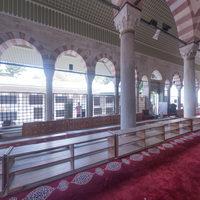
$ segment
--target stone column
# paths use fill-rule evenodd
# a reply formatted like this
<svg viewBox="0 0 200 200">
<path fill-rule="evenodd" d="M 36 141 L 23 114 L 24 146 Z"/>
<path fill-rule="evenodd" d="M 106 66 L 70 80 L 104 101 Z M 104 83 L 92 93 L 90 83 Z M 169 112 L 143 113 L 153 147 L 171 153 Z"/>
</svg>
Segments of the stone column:
<svg viewBox="0 0 200 200">
<path fill-rule="evenodd" d="M 136 95 L 136 109 L 137 107 L 136 111 L 138 111 L 135 113 L 139 113 L 140 104 L 140 100 L 139 89 L 140 82 L 138 79 L 136 82 L 136 90 L 137 88 Z"/>
<path fill-rule="evenodd" d="M 43 59 L 44 67 L 44 71 L 46 78 L 46 120 L 49 121 L 54 119 L 54 108 L 53 91 L 53 78 L 55 70 L 54 69 L 55 63 L 54 61 L 49 59 L 45 59 L 44 61 Z"/>
<path fill-rule="evenodd" d="M 178 103 L 177 101 L 178 105 L 178 108 L 176 109 L 180 110 L 181 108 L 181 92 L 182 86 L 177 86 L 178 94 Z"/>
<path fill-rule="evenodd" d="M 170 99 L 171 93 L 170 91 L 171 87 L 171 86 L 169 86 L 169 88 L 167 92 L 168 97 L 167 95 L 168 110 L 168 114 L 169 114 L 169 110 L 170 106 L 171 102 L 170 104 L 171 98 Z"/>
<path fill-rule="evenodd" d="M 87 88 L 87 117 L 92 117 L 93 115 L 93 99 L 92 84 L 95 77 L 95 72 L 88 69 L 86 74 Z"/>
<path fill-rule="evenodd" d="M 195 88 L 196 92 L 196 110 L 198 107 L 198 94 L 199 86 L 199 82 L 196 78 L 195 80 L 195 84 L 196 90 Z"/>
<path fill-rule="evenodd" d="M 115 78 L 115 114 L 119 114 L 119 88 L 120 78 L 121 77 L 117 76 Z"/>
<path fill-rule="evenodd" d="M 121 50 L 120 55 L 120 67 L 121 89 L 121 129 L 125 129 L 133 127 L 137 126 L 136 125 L 136 109 L 135 86 L 135 26 L 140 19 L 141 13 L 141 12 L 129 4 L 125 4 L 116 16 L 114 20 L 117 29 L 120 33 L 121 44 L 120 45 Z"/>
<path fill-rule="evenodd" d="M 180 48 L 180 52 L 183 58 L 184 62 L 184 117 L 186 118 L 190 118 L 195 116 L 196 114 L 196 104 L 195 85 L 195 57 L 199 46 L 193 43 L 188 45 L 187 45 L 184 47 Z"/>
</svg>

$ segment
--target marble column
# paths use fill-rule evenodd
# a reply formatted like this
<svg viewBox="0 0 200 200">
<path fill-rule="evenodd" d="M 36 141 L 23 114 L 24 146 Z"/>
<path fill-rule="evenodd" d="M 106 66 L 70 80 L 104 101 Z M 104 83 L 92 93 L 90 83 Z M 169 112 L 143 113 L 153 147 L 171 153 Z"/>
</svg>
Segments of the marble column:
<svg viewBox="0 0 200 200">
<path fill-rule="evenodd" d="M 49 121 L 54 119 L 54 110 L 53 106 L 54 108 L 53 91 L 53 78 L 55 70 L 54 71 L 55 62 L 50 60 L 44 60 L 44 69 L 46 80 L 46 120 Z"/>
<path fill-rule="evenodd" d="M 176 109 L 181 110 L 181 92 L 182 86 L 177 86 L 178 94 L 178 103 L 177 101 L 178 105 L 178 108 Z"/>
<path fill-rule="evenodd" d="M 120 78 L 121 77 L 117 76 L 115 78 L 115 114 L 119 114 L 119 88 Z"/>
<path fill-rule="evenodd" d="M 114 20 L 116 28 L 120 33 L 120 51 L 121 49 L 120 56 L 120 67 L 121 89 L 121 129 L 125 129 L 133 127 L 137 126 L 136 125 L 136 108 L 135 85 L 135 29 L 136 25 L 139 21 L 140 20 L 141 12 L 129 4 L 125 4 L 116 16 Z"/>
<path fill-rule="evenodd" d="M 166 91 L 167 96 L 165 96 L 165 101 L 167 102 L 167 106 L 168 110 L 167 108 L 169 114 L 170 99 L 170 92 L 171 84 L 169 83 L 165 85 L 165 89 L 167 92 Z"/>
<path fill-rule="evenodd" d="M 199 107 L 198 102 L 198 95 L 199 87 L 196 86 L 196 93 L 195 91 L 196 97 L 196 108 L 198 108 Z"/>
<path fill-rule="evenodd" d="M 172 86 L 170 86 L 167 92 L 168 97 L 167 95 L 168 108 L 168 113 L 169 115 L 169 110 L 171 102 L 171 90 L 170 92 L 171 87 Z"/>
<path fill-rule="evenodd" d="M 195 57 L 197 53 L 198 47 L 199 46 L 193 43 L 180 48 L 180 52 L 183 58 L 184 64 L 184 117 L 186 118 L 190 118 L 195 116 L 196 114 L 196 104 L 195 85 Z"/>
<path fill-rule="evenodd" d="M 139 89 L 140 81 L 137 80 L 136 83 L 136 91 L 137 89 L 136 94 L 136 107 L 137 109 L 136 108 L 136 113 L 139 113 L 140 105 L 140 96 Z"/>
<path fill-rule="evenodd" d="M 92 117 L 93 115 L 93 99 L 92 84 L 95 77 L 95 72 L 93 71 L 88 70 L 86 74 L 87 88 L 87 117 Z"/>
</svg>

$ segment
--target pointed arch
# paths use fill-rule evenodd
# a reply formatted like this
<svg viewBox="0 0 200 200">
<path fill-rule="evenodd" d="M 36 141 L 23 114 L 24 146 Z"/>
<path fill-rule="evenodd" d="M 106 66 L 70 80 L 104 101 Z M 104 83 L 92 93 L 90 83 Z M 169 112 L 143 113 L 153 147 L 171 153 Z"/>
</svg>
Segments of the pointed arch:
<svg viewBox="0 0 200 200">
<path fill-rule="evenodd" d="M 162 81 L 162 79 L 163 79 L 161 74 L 158 70 L 154 70 L 151 74 L 151 79 L 154 80 L 158 81 Z"/>
</svg>

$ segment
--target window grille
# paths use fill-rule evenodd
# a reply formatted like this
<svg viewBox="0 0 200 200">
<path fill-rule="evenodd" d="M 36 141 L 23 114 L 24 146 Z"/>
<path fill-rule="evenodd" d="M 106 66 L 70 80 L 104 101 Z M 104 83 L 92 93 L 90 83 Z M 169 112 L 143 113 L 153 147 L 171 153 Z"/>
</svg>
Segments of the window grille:
<svg viewBox="0 0 200 200">
<path fill-rule="evenodd" d="M 87 95 L 85 94 L 75 94 L 59 93 L 55 93 L 54 96 L 54 118 L 55 120 L 69 118 L 85 117 L 87 116 L 86 109 Z"/>
<path fill-rule="evenodd" d="M 21 125 L 24 123 L 29 122 L 40 121 L 44 121 L 45 119 L 45 94 L 33 93 L 26 93 L 10 92 L 8 93 L 4 92 L 0 92 L 0 124 L 1 126 L 14 125 Z"/>
<path fill-rule="evenodd" d="M 93 115 L 95 116 L 106 115 L 110 115 L 114 114 L 114 95 L 93 95 Z"/>
</svg>

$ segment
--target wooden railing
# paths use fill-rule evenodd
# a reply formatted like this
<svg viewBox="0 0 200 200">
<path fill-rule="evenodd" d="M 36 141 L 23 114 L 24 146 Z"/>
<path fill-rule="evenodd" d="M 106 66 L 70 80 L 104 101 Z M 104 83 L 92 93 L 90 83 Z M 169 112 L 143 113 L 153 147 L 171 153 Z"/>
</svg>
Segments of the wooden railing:
<svg viewBox="0 0 200 200">
<path fill-rule="evenodd" d="M 94 134 L 59 140 L 26 145 L 15 147 L 11 147 L 3 149 L 0 149 L 0 188 L 1 195 L 6 195 L 17 191 L 21 191 L 30 188 L 55 180 L 92 167 L 109 161 L 115 159 L 129 155 L 163 142 L 171 138 L 187 133 L 200 130 L 200 118 L 197 117 L 192 119 L 177 119 L 159 122 L 125 130 L 111 131 L 103 132 Z"/>
</svg>

